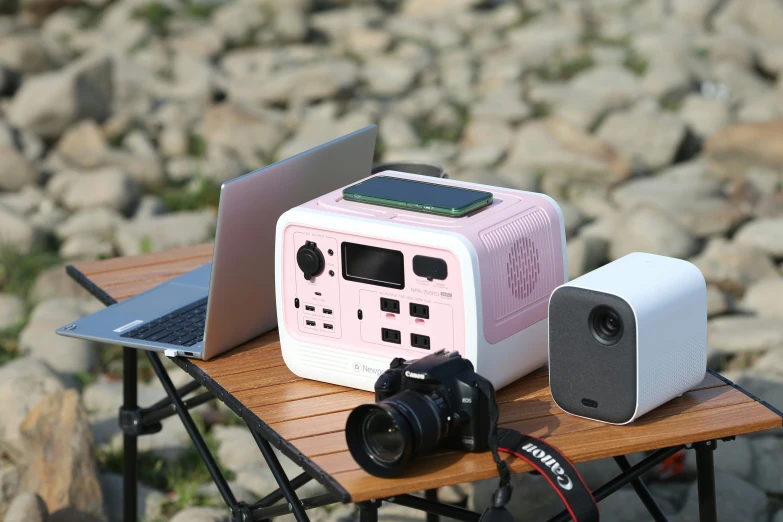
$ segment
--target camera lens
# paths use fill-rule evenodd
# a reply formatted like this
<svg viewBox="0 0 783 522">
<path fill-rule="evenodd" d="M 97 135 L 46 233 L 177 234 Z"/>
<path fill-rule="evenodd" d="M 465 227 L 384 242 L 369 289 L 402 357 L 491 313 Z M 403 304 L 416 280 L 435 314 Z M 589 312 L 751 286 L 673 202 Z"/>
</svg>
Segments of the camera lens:
<svg viewBox="0 0 783 522">
<path fill-rule="evenodd" d="M 346 439 L 349 450 L 357 463 L 367 472 L 375 476 L 387 478 L 399 475 L 408 463 L 415 455 L 425 454 L 435 448 L 441 439 L 446 435 L 448 411 L 447 403 L 435 394 L 427 394 L 411 390 L 406 390 L 378 403 L 359 406 L 350 413 L 346 423 Z"/>
<path fill-rule="evenodd" d="M 392 464 L 402 458 L 405 447 L 405 439 L 397 423 L 392 416 L 379 408 L 369 413 L 362 424 L 362 433 L 367 449 L 373 458 L 384 464 Z"/>
<path fill-rule="evenodd" d="M 598 306 L 590 314 L 589 322 L 591 331 L 595 339 L 599 342 L 605 345 L 613 345 L 620 341 L 623 333 L 623 323 L 617 312 L 612 308 L 605 306 Z"/>
</svg>

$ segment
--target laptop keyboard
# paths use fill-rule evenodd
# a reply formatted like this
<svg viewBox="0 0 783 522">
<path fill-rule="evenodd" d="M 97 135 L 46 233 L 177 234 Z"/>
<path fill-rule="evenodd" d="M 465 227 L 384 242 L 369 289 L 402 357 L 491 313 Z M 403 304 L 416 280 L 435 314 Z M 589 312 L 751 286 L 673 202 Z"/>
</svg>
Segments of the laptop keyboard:
<svg viewBox="0 0 783 522">
<path fill-rule="evenodd" d="M 202 299 L 140 326 L 121 335 L 121 337 L 180 346 L 191 346 L 203 340 L 207 305 L 207 298 Z"/>
</svg>

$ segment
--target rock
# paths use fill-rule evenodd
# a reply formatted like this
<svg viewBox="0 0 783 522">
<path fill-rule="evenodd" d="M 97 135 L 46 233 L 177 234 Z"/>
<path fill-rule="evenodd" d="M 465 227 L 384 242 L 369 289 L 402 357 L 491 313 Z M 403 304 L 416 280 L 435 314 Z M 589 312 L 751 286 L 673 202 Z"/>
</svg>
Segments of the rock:
<svg viewBox="0 0 783 522">
<path fill-rule="evenodd" d="M 755 248 L 728 241 L 722 238 L 714 238 L 709 241 L 705 249 L 692 261 L 702 272 L 707 282 L 714 284 L 730 295 L 741 296 L 747 287 L 759 280 L 778 275 L 775 266 L 769 258 L 761 251 Z"/>
<path fill-rule="evenodd" d="M 201 125 L 202 134 L 209 146 L 216 145 L 222 147 L 237 154 L 244 164 L 250 168 L 256 168 L 263 157 L 269 157 L 281 144 L 285 135 L 280 115 L 271 111 L 263 111 L 244 106 L 225 104 L 218 104 L 208 108 L 204 113 Z"/>
<path fill-rule="evenodd" d="M 123 477 L 118 474 L 105 472 L 98 475 L 104 501 L 104 509 L 106 513 L 108 522 L 123 522 L 122 506 L 123 492 Z M 168 499 L 163 493 L 138 483 L 138 496 L 137 509 L 138 517 L 143 520 L 155 520 L 163 517 L 163 508 Z"/>
<path fill-rule="evenodd" d="M 61 70 L 32 77 L 25 82 L 12 100 L 7 113 L 10 122 L 19 127 L 30 131 L 44 138 L 51 139 L 58 137 L 71 124 L 83 119 L 91 119 L 102 120 L 108 116 L 113 94 L 112 77 L 112 62 L 107 56 L 87 55 Z"/>
<path fill-rule="evenodd" d="M 723 293 L 720 289 L 713 285 L 707 285 L 707 305 L 708 317 L 712 317 L 722 315 L 730 311 L 731 309 L 731 305 L 729 297 Z"/>
<path fill-rule="evenodd" d="M 43 499 L 54 517 L 62 516 L 61 511 L 73 517 L 78 515 L 80 520 L 104 520 L 103 501 L 100 485 L 97 478 L 97 470 L 92 448 L 92 440 L 85 410 L 80 404 L 78 392 L 74 390 L 66 390 L 46 398 L 30 411 L 21 427 L 25 445 L 30 450 L 31 460 L 22 480 L 22 490 L 35 491 Z"/>
<path fill-rule="evenodd" d="M 188 155 L 188 136 L 184 129 L 172 126 L 164 128 L 158 135 L 158 142 L 162 154 L 168 157 L 184 157 Z"/>
<path fill-rule="evenodd" d="M 678 116 L 697 134 L 705 138 L 713 135 L 730 123 L 730 112 L 727 104 L 719 100 L 707 98 L 694 94 L 686 96 Z"/>
<path fill-rule="evenodd" d="M 476 169 L 464 169 L 449 173 L 449 177 L 460 181 L 464 181 L 503 188 L 508 188 L 516 190 L 535 191 L 535 177 L 522 171 L 511 173 L 495 172 L 479 168 Z"/>
<path fill-rule="evenodd" d="M 165 203 L 157 196 L 152 194 L 146 194 L 141 199 L 133 216 L 133 218 L 138 220 L 161 215 L 167 213 L 169 210 Z"/>
<path fill-rule="evenodd" d="M 741 228 L 736 234 L 735 239 L 737 243 L 754 247 L 776 258 L 783 259 L 783 217 L 778 218 L 761 219 L 750 222 Z"/>
<path fill-rule="evenodd" d="M 28 300 L 30 304 L 37 304 L 51 298 L 70 298 L 95 299 L 90 294 L 67 274 L 64 266 L 57 266 L 49 269 L 45 270 L 39 274 L 28 295 Z"/>
<path fill-rule="evenodd" d="M 553 176 L 570 180 L 581 179 L 601 183 L 612 183 L 629 177 L 631 165 L 629 161 L 623 157 L 611 146 L 598 139 L 583 132 L 565 121 L 556 119 L 548 119 L 534 121 L 521 126 L 517 132 L 504 168 L 523 168 Z"/>
<path fill-rule="evenodd" d="M 715 477 L 717 508 L 721 520 L 734 521 L 761 522 L 767 518 L 765 512 L 768 501 L 766 495 L 756 487 L 745 481 L 728 473 L 716 472 Z M 681 512 L 672 518 L 673 522 L 695 522 L 699 520 L 698 510 L 699 506 L 697 485 L 693 483 L 684 506 Z"/>
<path fill-rule="evenodd" d="M 59 255 L 61 259 L 68 261 L 91 261 L 113 257 L 114 252 L 114 248 L 111 242 L 92 235 L 84 234 L 77 234 L 70 237 L 64 241 L 59 250 Z"/>
<path fill-rule="evenodd" d="M 230 515 L 227 508 L 201 507 L 190 507 L 181 511 L 169 520 L 169 522 L 230 522 Z"/>
<path fill-rule="evenodd" d="M 43 207 L 53 205 L 51 201 L 47 199 L 43 191 L 37 185 L 26 185 L 18 191 L 0 194 L 0 204 L 22 216 L 29 216 L 39 210 Z"/>
<path fill-rule="evenodd" d="M 22 358 L 9 362 L 0 368 L 0 414 L 4 420 L 0 425 L 0 445 L 6 450 L 19 455 L 23 454 L 23 448 L 19 429 L 22 422 L 33 407 L 46 397 L 63 390 L 63 384 L 59 377 L 43 362 L 29 358 Z"/>
<path fill-rule="evenodd" d="M 347 46 L 351 53 L 365 58 L 375 56 L 384 53 L 390 46 L 392 42 L 392 36 L 386 31 L 373 28 L 365 28 L 363 27 L 352 31 L 348 35 Z"/>
<path fill-rule="evenodd" d="M 27 219 L 1 205 L 0 206 L 0 245 L 4 245 L 24 255 L 41 247 L 44 240 L 42 232 L 37 228 Z"/>
<path fill-rule="evenodd" d="M 123 220 L 122 216 L 114 210 L 106 207 L 95 207 L 78 211 L 70 216 L 60 225 L 56 229 L 57 236 L 61 239 L 66 239 L 73 236 L 80 235 L 93 235 L 102 238 L 108 238 L 112 237 L 116 228 Z"/>
<path fill-rule="evenodd" d="M 215 27 L 224 39 L 230 44 L 234 45 L 241 44 L 247 41 L 248 37 L 252 35 L 266 23 L 266 17 L 259 5 L 249 2 L 226 2 L 213 12 L 211 19 Z"/>
<path fill-rule="evenodd" d="M 778 138 L 783 131 L 783 119 L 776 119 L 766 122 L 737 124 L 726 127 L 709 138 L 704 145 L 704 153 L 711 171 L 725 178 L 736 178 L 741 176 L 753 167 L 769 168 L 778 171 L 783 170 L 783 145 Z"/>
<path fill-rule="evenodd" d="M 508 30 L 507 40 L 514 52 L 515 59 L 524 66 L 533 68 L 545 65 L 548 60 L 565 50 L 577 44 L 580 36 L 577 31 L 563 23 L 559 17 L 549 16 L 540 18 L 530 23 Z"/>
<path fill-rule="evenodd" d="M 55 330 L 76 320 L 95 310 L 94 301 L 88 301 L 89 306 L 83 301 L 70 298 L 55 298 L 40 303 L 34 309 L 27 325 L 21 333 L 19 339 L 19 351 L 24 354 L 43 361 L 54 370 L 66 374 L 74 374 L 91 370 L 99 361 L 96 353 L 97 343 L 81 339 L 61 337 L 56 334 Z"/>
<path fill-rule="evenodd" d="M 38 178 L 37 172 L 24 156 L 12 148 L 5 146 L 0 146 L 0 191 L 15 191 L 20 189 L 26 185 L 36 183 Z"/>
<path fill-rule="evenodd" d="M 568 266 L 568 274 L 569 280 L 576 278 L 602 266 L 608 262 L 608 242 L 595 237 L 577 237 L 569 240 L 567 244 Z"/>
<path fill-rule="evenodd" d="M 199 212 L 182 212 L 150 217 L 129 222 L 118 227 L 116 234 L 116 244 L 119 251 L 122 255 L 133 255 L 141 253 L 158 251 L 197 244 L 204 241 L 213 234 L 216 221 L 214 210 L 207 209 Z"/>
<path fill-rule="evenodd" d="M 94 168 L 102 165 L 109 148 L 103 131 L 99 125 L 91 120 L 84 120 L 68 128 L 58 142 L 55 150 L 65 157 L 69 163 L 82 168 Z"/>
<path fill-rule="evenodd" d="M 460 139 L 460 144 L 466 148 L 486 146 L 495 146 L 500 148 L 505 151 L 511 143 L 513 136 L 513 130 L 511 126 L 501 119 L 493 119 L 473 119 L 464 127 L 462 135 Z"/>
<path fill-rule="evenodd" d="M 516 124 L 528 118 L 532 112 L 530 108 L 521 98 L 519 90 L 516 86 L 512 86 L 494 90 L 488 93 L 471 108 L 472 117 L 480 119 L 493 119 L 502 121 L 511 124 Z"/>
<path fill-rule="evenodd" d="M 309 28 L 307 17 L 301 10 L 295 7 L 281 6 L 276 14 L 274 22 L 274 30 L 279 40 L 286 43 L 299 42 L 305 39 L 308 34 Z"/>
<path fill-rule="evenodd" d="M 76 210 L 104 206 L 118 211 L 126 215 L 130 214 L 135 207 L 140 196 L 140 188 L 131 176 L 117 167 L 104 167 L 86 172 L 68 178 L 62 193 L 59 199 L 66 208 Z M 49 184 L 53 182 L 58 178 L 54 178 Z"/>
<path fill-rule="evenodd" d="M 21 324 L 24 318 L 25 310 L 24 301 L 17 296 L 8 294 L 0 294 L 0 331 L 11 329 Z"/>
<path fill-rule="evenodd" d="M 732 441 L 718 441 L 717 445 L 713 453 L 714 457 L 715 470 L 719 472 L 731 474 L 742 479 L 753 483 L 754 467 L 754 462 L 753 451 L 756 439 L 747 437 L 740 436 Z M 685 451 L 686 461 L 685 468 L 689 474 L 696 475 L 697 469 L 695 451 Z"/>
<path fill-rule="evenodd" d="M 697 241 L 673 220 L 663 213 L 653 207 L 642 207 L 625 215 L 611 243 L 609 254 L 610 259 L 614 260 L 633 252 L 643 252 L 685 259 L 696 253 L 699 247 Z"/>
<path fill-rule="evenodd" d="M 228 481 L 228 484 L 237 501 L 244 502 L 251 504 L 256 501 L 259 497 L 249 490 L 243 483 L 238 480 Z M 222 497 L 214 481 L 210 481 L 203 484 L 196 489 L 195 495 L 209 499 L 217 503 L 222 501 Z M 267 492 L 275 489 L 273 485 Z"/>
<path fill-rule="evenodd" d="M 44 500 L 35 493 L 22 493 L 15 498 L 11 503 L 6 513 L 5 522 L 45 522 L 48 518 L 48 513 L 47 506 Z"/>
<path fill-rule="evenodd" d="M 420 143 L 420 139 L 413 127 L 407 119 L 394 113 L 390 113 L 383 116 L 379 123 L 379 137 L 381 141 L 386 147 L 397 148 L 415 147 Z"/>
<path fill-rule="evenodd" d="M 368 63 L 364 67 L 362 71 L 362 78 L 367 84 L 369 92 L 374 95 L 382 97 L 388 97 L 399 96 L 409 91 L 416 79 L 417 75 L 417 70 L 408 62 L 401 58 L 379 57 Z"/>
<path fill-rule="evenodd" d="M 583 216 L 578 208 L 572 204 L 566 201 L 558 202 L 563 216 L 566 235 L 569 238 L 575 235 L 580 227 L 585 221 L 585 216 Z"/>
<path fill-rule="evenodd" d="M 49 69 L 52 64 L 43 41 L 35 31 L 26 31 L 4 37 L 0 43 L 0 64 L 19 73 L 26 75 L 39 73 Z"/>
<path fill-rule="evenodd" d="M 758 281 L 748 288 L 741 303 L 741 308 L 760 316 L 771 317 L 777 318 L 783 320 L 783 283 L 783 278 L 777 277 Z"/>
<path fill-rule="evenodd" d="M 690 90 L 693 82 L 693 78 L 688 65 L 677 60 L 673 60 L 667 56 L 667 59 L 662 59 L 652 60 L 640 82 L 642 88 L 645 93 L 656 98 L 681 94 Z"/>
<path fill-rule="evenodd" d="M 641 163 L 648 169 L 657 170 L 673 162 L 676 154 L 686 135 L 686 128 L 680 119 L 670 113 L 635 109 L 627 112 L 619 112 L 611 114 L 599 129 L 597 136 L 611 145 L 622 154 Z"/>
<path fill-rule="evenodd" d="M 738 25 L 753 35 L 761 38 L 779 42 L 783 40 L 778 29 L 783 23 L 783 9 L 779 3 L 774 0 L 759 0 L 752 3 L 752 8 L 745 2 L 733 2 L 718 13 L 714 21 L 715 27 L 724 30 L 733 25 Z"/>
<path fill-rule="evenodd" d="M 245 469 L 264 468 L 266 465 L 254 439 L 248 429 L 242 426 L 224 426 L 218 425 L 213 428 L 213 434 L 219 445 L 217 455 L 219 462 L 228 469 L 236 472 Z"/>
<path fill-rule="evenodd" d="M 708 322 L 708 342 L 710 349 L 721 353 L 764 352 L 768 350 L 783 347 L 783 320 L 774 318 L 735 315 L 716 318 Z"/>
<path fill-rule="evenodd" d="M 569 86 L 572 92 L 576 92 L 580 95 L 590 98 L 604 110 L 614 108 L 619 108 L 630 104 L 642 96 L 642 88 L 634 74 L 619 66 L 603 65 L 588 70 L 580 74 L 572 80 Z"/>
<path fill-rule="evenodd" d="M 783 477 L 780 472 L 781 467 L 783 464 L 783 441 L 778 437 L 755 437 L 752 442 L 752 447 L 754 455 L 754 472 L 749 480 L 757 486 L 770 494 L 777 495 L 783 492 Z"/>
<path fill-rule="evenodd" d="M 9 465 L 8 463 L 0 463 L 0 506 L 7 506 L 16 497 L 19 492 L 22 470 L 20 466 Z"/>
<path fill-rule="evenodd" d="M 779 409 L 783 408 L 783 387 L 781 387 L 781 375 L 778 373 L 770 372 L 763 368 L 754 368 L 744 372 L 738 376 L 733 378 L 734 382 L 750 393 L 758 397 L 762 397 L 768 403 Z"/>
</svg>

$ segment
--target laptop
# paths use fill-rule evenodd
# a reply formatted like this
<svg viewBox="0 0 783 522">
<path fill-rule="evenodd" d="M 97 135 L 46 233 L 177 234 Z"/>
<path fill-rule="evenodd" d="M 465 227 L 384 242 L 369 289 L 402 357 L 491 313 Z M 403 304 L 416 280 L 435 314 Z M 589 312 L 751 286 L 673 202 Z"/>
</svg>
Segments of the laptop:
<svg viewBox="0 0 783 522">
<path fill-rule="evenodd" d="M 165 353 L 169 356 L 181 356 L 207 360 L 276 327 L 274 251 L 276 223 L 280 215 L 291 208 L 368 176 L 371 171 L 377 130 L 373 124 L 362 129 L 292 157 L 224 183 L 221 187 L 215 242 L 212 262 L 151 289 L 58 329 L 60 335 Z"/>
</svg>

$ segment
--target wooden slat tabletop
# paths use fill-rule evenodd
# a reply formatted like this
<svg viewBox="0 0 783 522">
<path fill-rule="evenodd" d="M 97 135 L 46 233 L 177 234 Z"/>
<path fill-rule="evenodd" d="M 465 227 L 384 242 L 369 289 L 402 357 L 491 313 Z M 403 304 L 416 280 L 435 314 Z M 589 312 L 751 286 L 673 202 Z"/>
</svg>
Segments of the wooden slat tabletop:
<svg viewBox="0 0 783 522">
<path fill-rule="evenodd" d="M 210 361 L 180 361 L 180 366 L 199 369 L 192 374 L 205 375 L 280 437 L 306 457 L 309 466 L 326 474 L 355 502 L 494 477 L 496 469 L 489 453 L 442 452 L 420 458 L 405 476 L 395 479 L 377 479 L 363 472 L 348 453 L 343 430 L 348 413 L 357 405 L 374 400 L 370 393 L 298 378 L 287 369 L 281 356 L 277 332 L 270 332 Z M 782 416 L 715 374 L 707 373 L 702 383 L 691 391 L 653 411 L 629 426 L 612 426 L 564 414 L 553 402 L 549 391 L 546 369 L 541 369 L 498 392 L 502 425 L 547 439 L 572 460 L 580 462 L 781 427 Z M 79 264 L 73 267 L 91 282 L 118 302 L 210 261 L 213 245 L 201 245 L 165 252 Z M 525 462 L 509 457 L 512 470 L 516 472 L 531 471 Z"/>
</svg>

